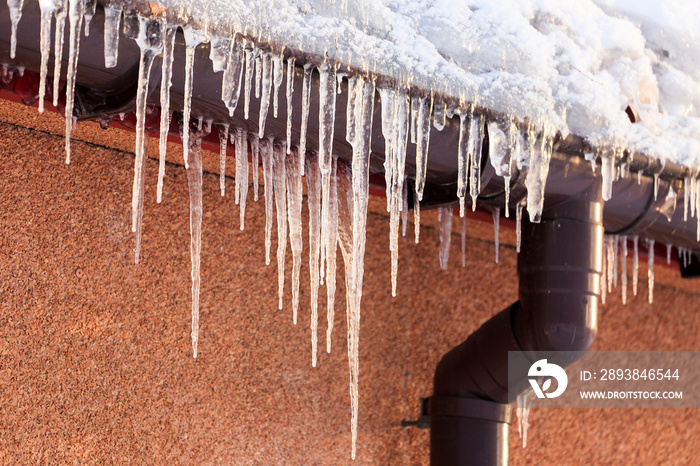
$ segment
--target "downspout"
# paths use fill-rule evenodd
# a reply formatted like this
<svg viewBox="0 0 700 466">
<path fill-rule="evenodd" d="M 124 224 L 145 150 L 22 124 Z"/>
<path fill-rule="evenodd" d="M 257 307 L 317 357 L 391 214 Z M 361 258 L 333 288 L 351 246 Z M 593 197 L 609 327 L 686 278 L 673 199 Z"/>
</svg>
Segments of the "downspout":
<svg viewBox="0 0 700 466">
<path fill-rule="evenodd" d="M 438 364 L 434 377 L 434 390 L 429 402 L 431 437 L 431 464 L 435 466 L 450 465 L 505 465 L 508 461 L 508 428 L 511 418 L 508 391 L 508 351 L 515 351 L 531 362 L 529 351 L 557 351 L 584 352 L 591 346 L 596 332 L 602 268 L 603 225 L 602 220 L 603 207 L 600 177 L 582 177 L 578 179 L 561 180 L 567 191 L 579 189 L 578 195 L 557 196 L 556 181 L 550 187 L 556 192 L 548 195 L 541 222 L 537 224 L 524 220 L 522 227 L 522 249 L 518 257 L 519 300 L 484 324 L 465 341 L 446 354 Z M 522 390 L 528 385 L 527 379 L 510 382 Z"/>
</svg>

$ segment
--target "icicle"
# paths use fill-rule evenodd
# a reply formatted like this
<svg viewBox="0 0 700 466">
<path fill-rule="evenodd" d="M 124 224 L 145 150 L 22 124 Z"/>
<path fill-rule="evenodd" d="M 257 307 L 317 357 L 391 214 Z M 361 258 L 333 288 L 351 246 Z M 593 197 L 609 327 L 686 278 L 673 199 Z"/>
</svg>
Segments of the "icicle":
<svg viewBox="0 0 700 466">
<path fill-rule="evenodd" d="M 244 68 L 245 54 L 242 40 L 236 38 L 231 41 L 231 45 L 222 79 L 222 100 L 229 111 L 229 116 L 233 117 L 234 113 L 239 101 Z M 249 88 L 247 88 L 246 120 L 249 110 Z"/>
<path fill-rule="evenodd" d="M 700 192 L 697 188 L 698 183 L 695 177 L 691 178 L 690 191 L 690 216 L 692 217 L 696 215 L 696 209 L 698 202 L 698 193 Z M 700 217 L 700 215 L 697 216 Z"/>
<path fill-rule="evenodd" d="M 255 52 L 255 97 L 259 99 L 261 98 L 261 84 L 263 71 L 263 54 L 261 50 L 256 47 Z"/>
<path fill-rule="evenodd" d="M 649 291 L 648 300 L 651 305 L 653 302 L 654 278 L 654 245 L 655 241 L 652 239 L 647 239 L 648 253 L 648 283 Z"/>
<path fill-rule="evenodd" d="M 245 224 L 245 215 L 248 186 L 249 171 L 248 160 L 248 144 L 245 131 L 237 128 L 235 132 L 236 172 L 236 196 L 236 200 L 239 205 L 240 219 L 240 230 L 243 231 Z"/>
<path fill-rule="evenodd" d="M 157 202 L 161 204 L 165 170 L 166 154 L 171 115 L 169 111 L 170 99 L 170 90 L 172 83 L 172 71 L 175 39 L 177 27 L 169 27 L 165 30 L 161 74 L 160 103 L 161 107 L 160 122 L 159 147 L 159 167 L 157 189 Z"/>
<path fill-rule="evenodd" d="M 684 222 L 686 222 L 688 217 L 688 212 L 690 196 L 690 180 L 687 176 L 686 178 L 685 176 L 683 185 L 684 195 Z"/>
<path fill-rule="evenodd" d="M 313 340 L 318 337 L 314 337 L 317 330 L 318 310 L 319 272 L 320 268 L 319 258 L 321 246 L 320 242 L 321 192 L 321 180 L 315 155 L 310 155 L 306 160 L 306 177 L 308 197 L 309 219 L 309 261 L 311 304 L 312 357 L 312 366 L 315 361 L 315 353 Z M 326 339 L 327 351 L 330 352 L 330 334 L 332 331 L 333 324 L 329 309 L 329 315 L 327 335 Z"/>
<path fill-rule="evenodd" d="M 219 164 L 220 172 L 220 189 L 222 198 L 225 194 L 225 170 L 226 164 L 227 144 L 229 136 L 229 124 L 223 124 L 218 130 L 219 137 L 220 143 L 220 166 Z"/>
<path fill-rule="evenodd" d="M 412 144 L 417 144 L 417 130 L 420 108 L 421 102 L 421 98 L 417 96 L 411 96 L 410 101 L 410 139 Z"/>
<path fill-rule="evenodd" d="M 274 185 L 275 201 L 277 217 L 278 237 L 277 259 L 278 271 L 278 292 L 279 302 L 278 307 L 281 311 L 283 307 L 284 274 L 285 264 L 285 256 L 287 240 L 287 222 L 286 189 L 286 175 L 285 158 L 286 154 L 284 148 L 278 145 L 274 145 L 273 181 Z"/>
<path fill-rule="evenodd" d="M 431 124 L 430 118 L 433 108 L 433 98 L 431 94 L 430 98 L 424 98 L 420 99 L 418 114 L 418 120 L 416 124 L 417 134 L 416 161 L 416 174 L 415 189 L 418 194 L 418 200 L 422 200 L 425 183 L 427 167 L 427 163 Z"/>
<path fill-rule="evenodd" d="M 160 54 L 163 48 L 163 37 L 162 30 L 165 25 L 164 19 L 152 19 L 138 16 L 138 34 L 136 41 L 140 51 L 139 74 L 137 87 L 136 108 L 136 133 L 134 178 L 132 192 L 132 232 L 137 233 L 137 245 L 140 245 L 142 225 L 144 177 L 145 165 L 145 150 L 146 144 L 145 125 L 147 98 L 149 83 L 149 79 L 153 62 L 156 56 Z M 140 247 L 136 247 L 135 262 L 138 263 L 138 256 Z"/>
<path fill-rule="evenodd" d="M 303 244 L 302 235 L 302 221 L 301 216 L 303 192 L 302 179 L 299 166 L 300 161 L 299 152 L 295 151 L 286 158 L 287 208 L 289 231 L 289 236 L 293 259 L 292 284 L 292 293 L 293 321 L 296 326 L 299 303 L 299 296 L 300 274 Z M 317 318 L 316 323 L 312 322 L 312 364 L 315 368 L 316 363 L 317 343 Z M 286 149 L 284 153 L 286 156 Z"/>
<path fill-rule="evenodd" d="M 554 131 L 548 124 L 545 124 L 541 135 L 541 144 L 539 148 L 535 147 L 537 138 L 532 125 L 528 128 L 528 138 L 530 157 L 530 167 L 527 174 L 525 182 L 527 190 L 527 208 L 531 222 L 536 223 L 540 222 L 544 199 L 545 186 L 548 174 L 553 145 Z"/>
<path fill-rule="evenodd" d="M 606 302 L 608 287 L 608 272 L 609 260 L 608 256 L 609 252 L 609 243 L 606 236 L 604 238 L 602 252 L 602 273 L 600 277 L 601 298 L 602 304 L 605 304 Z"/>
<path fill-rule="evenodd" d="M 364 272 L 364 258 L 366 239 L 366 229 L 369 187 L 369 175 L 372 125 L 374 112 L 374 99 L 375 89 L 373 81 L 366 81 L 362 77 L 358 82 L 357 86 L 361 93 L 357 98 L 356 113 L 356 126 L 353 147 L 352 174 L 353 196 L 353 269 L 352 280 L 353 288 L 357 294 L 357 304 L 359 313 L 359 305 L 362 295 L 362 288 Z"/>
<path fill-rule="evenodd" d="M 270 53 L 264 53 L 262 57 L 262 95 L 260 103 L 259 126 L 259 136 L 261 139 L 264 135 L 265 124 L 269 109 L 273 70 L 272 57 Z"/>
<path fill-rule="evenodd" d="M 420 234 L 420 200 L 419 200 L 416 192 L 414 192 L 414 207 L 413 212 L 414 226 L 415 244 L 419 244 Z"/>
<path fill-rule="evenodd" d="M 249 112 L 251 95 L 251 91 L 255 66 L 255 58 L 254 51 L 251 44 L 246 44 L 244 53 L 245 55 L 245 77 L 244 100 L 244 117 L 247 121 L 249 117 Z"/>
<path fill-rule="evenodd" d="M 210 49 L 209 57 L 212 63 L 212 70 L 216 73 L 226 70 L 233 39 L 216 35 L 210 35 Z"/>
<path fill-rule="evenodd" d="M 451 237 L 452 219 L 453 211 L 452 207 L 442 207 L 438 209 L 439 233 L 440 244 L 439 249 L 439 258 L 441 270 L 447 270 L 448 266 L 450 244 L 451 242 Z"/>
<path fill-rule="evenodd" d="M 462 268 L 466 267 L 466 232 L 467 220 L 466 216 L 461 218 L 461 250 Z"/>
<path fill-rule="evenodd" d="M 500 208 L 494 208 L 492 211 L 494 231 L 495 256 L 495 263 L 499 263 L 499 228 L 500 212 Z"/>
<path fill-rule="evenodd" d="M 536 395 L 533 389 L 526 389 L 526 391 L 518 395 L 516 412 L 519 434 L 523 441 L 523 448 L 526 448 L 527 442 L 527 434 L 529 426 L 528 418 L 532 404 L 536 399 Z"/>
<path fill-rule="evenodd" d="M 322 209 L 321 232 L 321 244 L 325 246 L 329 220 L 330 178 L 332 167 L 332 155 L 336 102 L 336 66 L 325 59 L 319 70 L 320 75 L 319 92 L 319 150 L 318 159 L 322 180 Z M 321 283 L 323 283 L 325 273 L 323 269 L 324 265 L 325 250 L 322 246 L 321 257 Z"/>
<path fill-rule="evenodd" d="M 294 88 L 295 59 L 290 56 L 287 60 L 286 98 L 287 108 L 287 125 L 286 130 L 287 154 L 291 153 L 292 137 L 292 123 L 293 103 L 292 99 Z M 300 158 L 300 162 L 299 167 L 300 171 L 300 175 L 304 176 L 305 166 L 305 154 L 300 152 L 299 154 Z"/>
<path fill-rule="evenodd" d="M 471 133 L 473 129 L 472 121 L 475 106 L 472 102 L 467 113 L 460 112 L 460 128 L 458 148 L 458 181 L 457 196 L 459 200 L 460 213 L 460 217 L 464 217 L 465 213 L 466 192 L 469 181 L 469 152 L 472 139 Z"/>
<path fill-rule="evenodd" d="M 84 19 L 85 23 L 84 32 L 85 37 L 89 37 L 89 29 L 91 21 L 95 14 L 97 4 L 96 0 L 84 0 L 84 10 L 85 8 Z"/>
<path fill-rule="evenodd" d="M 438 98 L 434 103 L 433 114 L 433 125 L 438 131 L 442 131 L 446 123 L 445 102 L 441 99 Z"/>
<path fill-rule="evenodd" d="M 621 247 L 621 255 L 620 259 L 621 263 L 621 281 L 622 303 L 626 305 L 627 299 L 627 237 L 623 236 L 620 241 Z"/>
<path fill-rule="evenodd" d="M 612 237 L 606 235 L 605 238 L 607 253 L 607 264 L 608 268 L 607 273 L 607 291 L 609 294 L 612 290 L 613 279 L 614 257 Z"/>
<path fill-rule="evenodd" d="M 265 206 L 266 223 L 265 226 L 265 243 L 266 265 L 270 264 L 271 235 L 272 231 L 273 213 L 273 140 L 271 138 L 260 140 L 261 155 L 262 159 L 264 182 Z"/>
<path fill-rule="evenodd" d="M 306 154 L 306 144 L 308 121 L 310 105 L 311 89 L 311 78 L 313 70 L 313 66 L 309 63 L 304 65 L 302 89 L 302 119 L 300 131 L 300 136 L 299 151 L 305 158 Z"/>
<path fill-rule="evenodd" d="M 104 4 L 104 13 L 105 17 L 104 22 L 104 59 L 106 68 L 112 68 L 116 66 L 118 59 L 119 37 L 120 26 L 122 11 L 122 6 L 117 3 Z"/>
<path fill-rule="evenodd" d="M 260 140 L 254 137 L 251 141 L 251 155 L 252 161 L 253 181 L 254 201 L 257 202 L 259 198 L 259 185 L 260 145 Z"/>
<path fill-rule="evenodd" d="M 584 155 L 585 160 L 590 162 L 593 174 L 595 174 L 596 170 L 596 166 L 597 154 L 593 152 L 585 152 Z"/>
<path fill-rule="evenodd" d="M 66 12 L 67 0 L 54 0 L 55 31 L 54 48 L 54 67 L 53 90 L 53 106 L 57 107 L 58 103 L 63 49 L 67 11 Z"/>
<path fill-rule="evenodd" d="M 601 167 L 601 171 L 603 182 L 602 196 L 604 201 L 610 200 L 612 196 L 612 187 L 614 178 L 615 160 L 615 153 L 611 151 L 606 151 L 602 153 L 601 159 L 602 163 Z"/>
<path fill-rule="evenodd" d="M 658 195 L 659 177 L 659 173 L 656 173 L 653 175 L 654 179 L 654 200 L 657 200 Z"/>
<path fill-rule="evenodd" d="M 201 151 L 201 135 L 197 135 L 194 151 L 187 147 L 183 149 L 190 159 L 186 170 L 187 174 L 190 197 L 190 228 L 191 238 L 190 247 L 191 253 L 192 303 L 192 328 L 191 333 L 193 352 L 193 357 L 197 358 L 198 350 L 199 312 L 200 276 L 201 248 L 202 242 L 201 238 L 202 230 L 203 204 L 202 184 L 203 178 Z M 191 132 L 188 120 L 183 119 L 181 133 Z"/>
<path fill-rule="evenodd" d="M 17 42 L 17 30 L 20 19 L 21 19 L 24 0 L 7 0 L 7 4 L 9 9 L 9 14 L 11 22 L 11 39 L 10 58 L 13 59 L 15 58 Z"/>
<path fill-rule="evenodd" d="M 614 287 L 617 287 L 618 275 L 618 263 L 619 241 L 619 235 L 612 235 L 611 239 L 613 246 L 613 281 Z"/>
<path fill-rule="evenodd" d="M 273 105 L 273 117 L 278 119 L 279 97 L 279 89 L 282 83 L 284 75 L 283 60 L 283 55 L 276 55 L 272 58 L 273 72 L 272 70 L 274 88 Z"/>
<path fill-rule="evenodd" d="M 637 184 L 640 185 L 641 183 L 642 176 L 643 172 L 644 171 L 640 170 L 637 173 Z"/>
<path fill-rule="evenodd" d="M 522 212 L 527 202 L 524 197 L 516 206 L 516 252 L 520 254 L 521 246 L 521 240 L 522 218 Z"/>
<path fill-rule="evenodd" d="M 381 121 L 382 133 L 385 141 L 384 162 L 384 169 L 386 192 L 387 208 L 387 212 L 391 211 L 391 197 L 393 177 L 394 159 L 395 133 L 396 123 L 395 125 L 396 102 L 398 90 L 390 88 L 379 88 L 381 107 Z M 355 98 L 354 88 L 355 78 L 350 78 L 348 86 L 349 92 L 348 100 Z M 349 110 L 354 109 L 354 105 L 348 104 L 348 127 L 346 132 L 349 136 L 353 127 L 349 123 L 351 115 Z"/>
<path fill-rule="evenodd" d="M 191 114 L 191 103 L 194 74 L 194 62 L 196 47 L 203 41 L 204 37 L 203 32 L 188 26 L 183 29 L 186 45 L 185 79 L 184 98 L 183 122 L 186 126 L 189 125 Z M 189 131 L 184 131 L 183 150 L 187 151 L 189 146 Z M 184 155 L 185 163 L 185 168 L 188 168 L 188 158 L 186 151 Z"/>
<path fill-rule="evenodd" d="M 470 131 L 470 138 L 468 148 L 468 152 L 470 160 L 470 177 L 469 182 L 470 194 L 472 201 L 472 211 L 476 211 L 476 203 L 478 195 L 481 189 L 481 163 L 482 141 L 483 136 L 484 120 L 483 116 L 477 116 L 472 119 L 472 127 Z"/>
<path fill-rule="evenodd" d="M 638 287 L 638 258 L 639 260 L 638 252 L 638 236 L 636 235 L 632 237 L 633 245 L 633 295 L 636 296 Z"/>
<path fill-rule="evenodd" d="M 51 21 L 54 4 L 52 0 L 40 0 L 39 4 L 41 12 L 40 41 L 41 62 L 40 67 L 39 95 L 38 100 L 38 111 L 43 114 L 44 108 L 44 104 L 46 84 L 46 79 L 48 71 L 48 62 L 51 44 L 50 43 Z"/>
<path fill-rule="evenodd" d="M 70 164 L 70 138 L 71 132 L 74 126 L 73 116 L 74 104 L 74 95 L 76 75 L 80 41 L 80 33 L 83 21 L 84 7 L 83 0 L 71 0 L 69 4 L 69 59 L 67 68 L 66 101 L 65 113 L 66 125 L 65 145 L 66 157 L 66 164 Z"/>
<path fill-rule="evenodd" d="M 342 94 L 342 83 L 343 79 L 346 75 L 343 73 L 337 73 L 336 75 L 337 89 L 337 93 L 338 95 Z"/>
<path fill-rule="evenodd" d="M 338 205 L 338 160 L 334 157 L 333 162 L 331 180 L 331 198 L 329 204 L 330 208 L 329 225 L 328 233 L 325 246 L 326 252 L 326 279 L 327 301 L 327 319 L 326 348 L 329 354 L 331 350 L 331 336 L 334 325 L 334 309 L 336 286 L 336 268 L 339 220 Z"/>
<path fill-rule="evenodd" d="M 359 405 L 359 341 L 361 301 L 360 289 L 353 290 L 352 279 L 352 271 L 355 267 L 353 261 L 354 239 L 353 228 L 355 195 L 349 178 L 356 175 L 345 168 L 338 167 L 339 178 L 338 176 L 339 236 L 339 242 L 345 265 L 346 302 L 347 324 L 347 340 L 350 383 L 349 383 L 351 403 L 351 421 L 352 459 L 356 456 L 357 426 Z"/>
<path fill-rule="evenodd" d="M 672 245 L 671 243 L 667 243 L 666 246 L 666 255 L 667 265 L 670 265 L 671 263 L 671 257 Z"/>
<path fill-rule="evenodd" d="M 396 296 L 398 267 L 399 227 L 400 213 L 403 209 L 402 203 L 403 199 L 403 190 L 405 178 L 405 163 L 409 129 L 410 103 L 408 91 L 404 88 L 395 94 L 394 102 L 395 108 L 393 114 L 394 118 L 393 122 L 391 158 L 391 183 L 389 191 L 390 219 L 390 248 L 392 259 L 391 267 L 392 287 L 392 296 Z"/>
<path fill-rule="evenodd" d="M 405 176 L 403 186 L 401 219 L 402 221 L 402 237 L 406 236 L 408 217 L 408 187 L 407 178 Z"/>
<path fill-rule="evenodd" d="M 496 174 L 504 178 L 505 204 L 505 212 L 507 217 L 509 213 L 509 206 L 510 180 L 512 160 L 512 152 L 515 146 L 515 140 L 518 136 L 512 118 L 506 130 L 508 134 L 502 130 L 499 124 L 494 121 L 488 123 L 489 145 L 489 159 L 493 167 Z"/>
</svg>

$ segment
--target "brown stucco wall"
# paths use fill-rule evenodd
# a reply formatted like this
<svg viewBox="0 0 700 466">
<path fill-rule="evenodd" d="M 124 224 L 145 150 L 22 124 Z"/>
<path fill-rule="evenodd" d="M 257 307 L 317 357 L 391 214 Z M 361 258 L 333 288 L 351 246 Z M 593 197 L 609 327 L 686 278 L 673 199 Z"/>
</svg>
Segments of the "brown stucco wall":
<svg viewBox="0 0 700 466">
<path fill-rule="evenodd" d="M 349 402 L 342 270 L 340 274 L 332 354 L 321 353 L 317 369 L 310 364 L 308 268 L 303 264 L 299 325 L 292 325 L 290 284 L 291 252 L 288 247 L 285 310 L 277 311 L 276 265 L 264 266 L 264 205 L 249 201 L 245 232 L 238 231 L 238 209 L 230 195 L 220 198 L 217 174 L 205 174 L 200 353 L 197 361 L 191 358 L 188 193 L 184 168 L 168 164 L 163 204 L 155 204 L 157 161 L 148 161 L 142 263 L 133 265 L 134 236 L 130 233 L 130 206 L 133 168 L 132 134 L 115 130 L 100 131 L 95 124 L 80 124 L 75 134 L 71 166 L 63 164 L 63 122 L 57 114 L 44 114 L 4 101 L 0 105 L 0 435 L 0 463 L 233 464 L 350 464 Z M 428 431 L 400 427 L 400 421 L 417 417 L 419 399 L 431 393 L 431 374 L 440 356 L 517 297 L 515 233 L 506 227 L 501 230 L 501 264 L 493 264 L 493 235 L 490 223 L 469 222 L 467 268 L 459 268 L 459 233 L 455 224 L 450 271 L 438 270 L 436 213 L 424 212 L 419 246 L 408 237 L 400 243 L 399 297 L 391 299 L 386 200 L 373 197 L 370 206 L 361 338 L 361 372 L 358 464 L 426 464 L 428 456 Z M 516 428 L 511 431 L 511 464 L 699 464 L 700 436 L 697 410 L 578 410 L 532 411 L 528 449 L 520 448 Z M 647 304 L 645 282 L 640 285 L 641 295 L 623 307 L 616 292 L 602 309 L 597 350 L 700 350 L 699 282 L 680 282 L 677 270 L 657 267 L 656 304 Z M 322 288 L 319 340 L 323 348 L 325 327 L 325 292 Z M 177 146 L 170 145 L 173 161 L 182 158 Z"/>
</svg>

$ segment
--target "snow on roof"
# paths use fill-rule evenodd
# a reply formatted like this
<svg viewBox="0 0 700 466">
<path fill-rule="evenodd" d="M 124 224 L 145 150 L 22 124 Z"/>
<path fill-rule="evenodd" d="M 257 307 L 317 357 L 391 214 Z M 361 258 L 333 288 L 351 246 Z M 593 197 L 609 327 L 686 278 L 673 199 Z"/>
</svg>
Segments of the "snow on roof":
<svg viewBox="0 0 700 466">
<path fill-rule="evenodd" d="M 700 145 L 700 40 L 694 20 L 700 17 L 700 2 L 689 0 L 480 0 L 262 0 L 253 2 L 242 0 L 203 0 L 194 5 L 183 0 L 159 0 L 171 13 L 199 24 L 208 24 L 211 31 L 243 32 L 264 41 L 331 58 L 356 68 L 395 78 L 401 82 L 512 115 L 524 119 L 552 125 L 565 137 L 569 132 L 585 138 L 595 146 L 615 146 L 660 157 L 695 168 Z M 630 105 L 640 122 L 632 124 L 624 110 Z"/>
</svg>

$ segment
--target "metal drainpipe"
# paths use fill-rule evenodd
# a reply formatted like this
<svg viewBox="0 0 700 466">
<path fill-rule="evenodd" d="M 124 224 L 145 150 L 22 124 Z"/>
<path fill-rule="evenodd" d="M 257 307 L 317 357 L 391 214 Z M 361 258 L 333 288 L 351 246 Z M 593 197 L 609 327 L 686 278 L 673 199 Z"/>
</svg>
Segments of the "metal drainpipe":
<svg viewBox="0 0 700 466">
<path fill-rule="evenodd" d="M 603 207 L 600 178 L 589 178 L 578 195 L 566 198 L 553 196 L 547 199 L 548 205 L 539 224 L 522 221 L 522 249 L 518 257 L 519 287 L 519 301 L 490 319 L 464 342 L 447 353 L 438 364 L 434 377 L 434 391 L 429 403 L 431 438 L 431 464 L 435 466 L 450 465 L 505 465 L 508 461 L 508 427 L 512 418 L 508 390 L 508 351 L 516 351 L 533 363 L 527 355 L 528 351 L 586 351 L 592 343 L 597 329 L 597 317 L 602 269 L 603 222 L 602 217 Z M 527 379 L 510 382 L 524 389 L 527 385 Z M 569 181 L 571 189 L 576 180 Z"/>
</svg>

